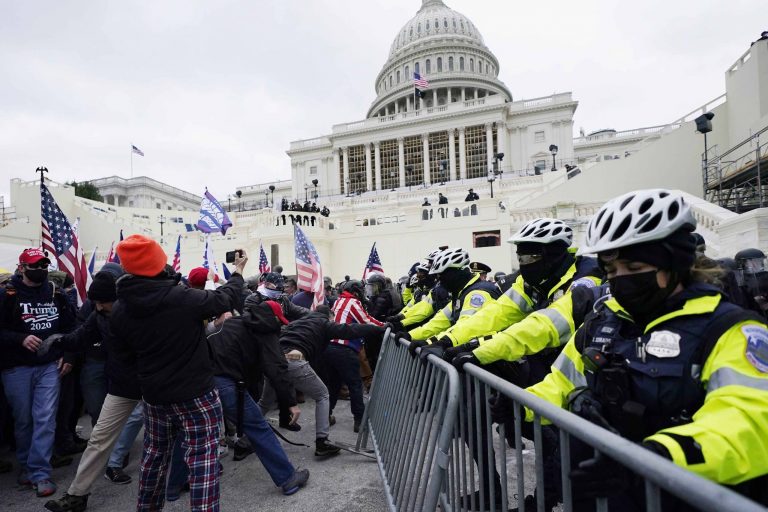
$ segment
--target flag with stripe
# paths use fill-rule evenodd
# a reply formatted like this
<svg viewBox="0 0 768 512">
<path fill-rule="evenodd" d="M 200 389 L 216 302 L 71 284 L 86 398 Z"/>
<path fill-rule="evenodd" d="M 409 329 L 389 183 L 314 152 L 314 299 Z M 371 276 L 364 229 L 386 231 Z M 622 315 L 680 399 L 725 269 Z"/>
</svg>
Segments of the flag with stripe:
<svg viewBox="0 0 768 512">
<path fill-rule="evenodd" d="M 98 246 L 95 246 L 88 264 L 88 271 L 90 276 L 92 277 L 94 273 L 95 269 L 95 263 Z"/>
<path fill-rule="evenodd" d="M 375 272 L 384 273 L 380 258 L 376 249 L 376 242 L 373 245 L 368 259 L 363 273 L 363 280 L 365 280 L 370 273 Z"/>
<path fill-rule="evenodd" d="M 196 226 L 201 231 L 205 233 L 220 232 L 223 236 L 229 228 L 233 225 L 226 212 L 222 206 L 210 192 L 206 189 L 200 208 L 200 216 Z"/>
<path fill-rule="evenodd" d="M 143 151 L 138 148 L 134 145 L 132 145 L 132 153 L 138 154 L 139 155 L 143 157 L 145 156 Z"/>
<path fill-rule="evenodd" d="M 213 248 L 211 243 L 209 239 L 210 235 L 206 234 L 206 240 L 202 266 L 207 269 L 213 269 L 214 275 L 218 275 L 218 266 L 215 260 L 213 253 Z"/>
<path fill-rule="evenodd" d="M 423 77 L 418 73 L 414 73 L 413 81 L 416 88 L 423 89 L 429 88 L 429 84 L 428 80 L 424 77 Z"/>
<path fill-rule="evenodd" d="M 77 290 L 78 306 L 82 305 L 87 296 L 88 276 L 88 269 L 83 251 L 78 239 L 77 232 L 71 225 L 46 186 L 42 182 L 40 186 L 41 198 L 41 213 L 42 241 L 43 249 L 55 257 L 59 269 L 67 273 L 72 277 Z"/>
<path fill-rule="evenodd" d="M 263 274 L 271 271 L 271 268 L 262 244 L 260 243 L 259 266 L 259 272 Z"/>
<path fill-rule="evenodd" d="M 178 235 L 176 247 L 174 256 L 172 264 L 173 270 L 176 272 L 180 272 L 180 235 Z"/>
<path fill-rule="evenodd" d="M 297 288 L 310 292 L 314 294 L 313 303 L 311 309 L 315 309 L 324 303 L 325 297 L 323 276 L 321 264 L 319 256 L 314 246 L 305 235 L 298 224 L 294 224 L 295 244 L 295 255 L 297 275 Z"/>
</svg>

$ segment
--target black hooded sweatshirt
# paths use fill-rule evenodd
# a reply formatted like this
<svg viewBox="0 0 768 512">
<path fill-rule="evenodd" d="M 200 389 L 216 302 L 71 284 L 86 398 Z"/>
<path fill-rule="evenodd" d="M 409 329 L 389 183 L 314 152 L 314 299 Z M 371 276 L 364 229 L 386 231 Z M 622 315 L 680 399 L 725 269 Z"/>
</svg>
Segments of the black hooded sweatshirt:
<svg viewBox="0 0 768 512">
<path fill-rule="evenodd" d="M 213 390 L 213 364 L 204 332 L 204 321 L 236 308 L 244 282 L 242 276 L 234 272 L 226 284 L 214 291 L 192 289 L 178 285 L 179 276 L 150 278 L 127 275 L 117 281 L 117 301 L 114 305 L 111 317 L 112 332 L 115 336 L 115 350 L 119 357 L 135 355 L 137 363 L 139 381 L 144 399 L 148 404 L 161 405 L 192 400 Z"/>
<path fill-rule="evenodd" d="M 267 377 L 275 390 L 280 409 L 284 410 L 297 404 L 294 388 L 290 380 L 286 377 L 287 363 L 279 344 L 278 339 L 282 325 L 277 319 L 270 307 L 263 302 L 249 307 L 242 316 L 227 319 L 217 331 L 208 336 L 209 345 L 214 355 L 215 367 L 214 374 L 249 383 L 263 375 Z"/>
</svg>

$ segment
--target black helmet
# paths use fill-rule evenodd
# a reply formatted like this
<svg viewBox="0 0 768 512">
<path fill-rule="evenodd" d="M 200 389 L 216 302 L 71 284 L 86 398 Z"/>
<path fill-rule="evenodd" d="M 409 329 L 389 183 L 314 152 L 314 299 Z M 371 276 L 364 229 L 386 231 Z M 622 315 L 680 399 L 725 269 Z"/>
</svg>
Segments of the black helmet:
<svg viewBox="0 0 768 512">
<path fill-rule="evenodd" d="M 342 292 L 348 292 L 356 296 L 357 298 L 362 299 L 364 295 L 365 287 L 362 281 L 358 280 L 348 280 L 341 285 Z"/>
<path fill-rule="evenodd" d="M 386 284 L 386 279 L 384 275 L 380 273 L 376 272 L 371 272 L 366 278 L 366 284 L 379 284 L 383 288 Z"/>
<path fill-rule="evenodd" d="M 269 287 L 279 291 L 284 291 L 284 283 L 285 281 L 282 275 L 275 272 L 268 272 L 261 275 L 260 282 L 263 283 L 269 283 L 275 286 L 271 286 Z"/>
<path fill-rule="evenodd" d="M 766 257 L 764 253 L 760 250 L 755 248 L 748 248 L 740 251 L 736 254 L 734 259 L 738 261 L 738 260 L 759 259 Z"/>
</svg>

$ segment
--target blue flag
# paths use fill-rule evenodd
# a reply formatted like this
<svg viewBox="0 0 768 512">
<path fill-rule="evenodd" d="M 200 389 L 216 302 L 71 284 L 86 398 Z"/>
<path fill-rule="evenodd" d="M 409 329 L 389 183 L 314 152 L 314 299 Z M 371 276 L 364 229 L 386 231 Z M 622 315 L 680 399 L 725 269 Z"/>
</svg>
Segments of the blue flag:
<svg viewBox="0 0 768 512">
<path fill-rule="evenodd" d="M 224 277 L 225 280 L 229 280 L 231 276 L 231 273 L 225 263 L 223 263 L 222 266 Z"/>
<path fill-rule="evenodd" d="M 223 235 L 226 234 L 227 229 L 231 227 L 232 223 L 226 212 L 218 201 L 206 190 L 205 194 L 201 203 L 200 216 L 196 226 L 202 233 L 210 233 L 218 231 Z"/>
</svg>

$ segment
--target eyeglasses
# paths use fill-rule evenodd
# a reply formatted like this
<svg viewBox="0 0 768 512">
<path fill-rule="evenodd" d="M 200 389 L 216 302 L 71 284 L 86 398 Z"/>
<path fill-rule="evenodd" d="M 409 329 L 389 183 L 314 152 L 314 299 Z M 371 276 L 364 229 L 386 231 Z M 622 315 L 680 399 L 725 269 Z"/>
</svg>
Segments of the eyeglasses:
<svg viewBox="0 0 768 512">
<path fill-rule="evenodd" d="M 38 262 L 40 263 L 28 264 L 23 264 L 23 267 L 27 269 L 47 269 L 49 266 L 49 264 L 44 262 Z"/>
<path fill-rule="evenodd" d="M 539 254 L 518 254 L 517 256 L 519 263 L 521 266 L 530 264 L 535 263 L 543 259 L 543 255 Z"/>
</svg>

